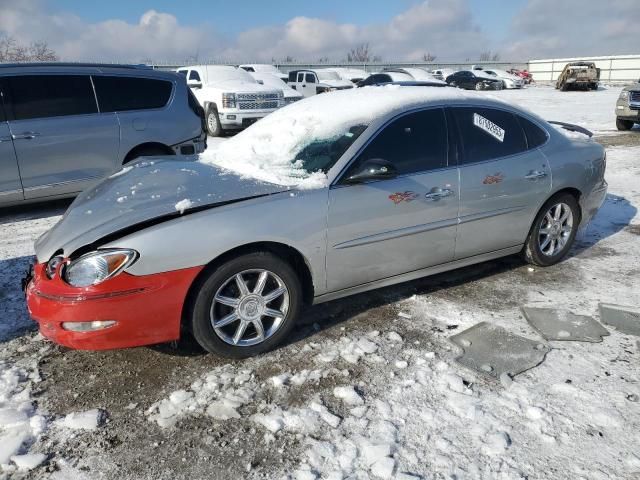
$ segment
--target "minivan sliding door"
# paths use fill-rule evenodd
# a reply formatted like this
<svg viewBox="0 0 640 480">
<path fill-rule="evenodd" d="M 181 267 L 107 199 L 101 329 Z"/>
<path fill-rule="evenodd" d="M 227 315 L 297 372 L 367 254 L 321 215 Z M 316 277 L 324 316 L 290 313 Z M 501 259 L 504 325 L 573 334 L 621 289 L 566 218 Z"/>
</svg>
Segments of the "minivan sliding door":
<svg viewBox="0 0 640 480">
<path fill-rule="evenodd" d="M 9 127 L 3 103 L 4 80 L 0 79 L 0 204 L 8 203 L 23 200 L 23 194 L 22 185 L 20 179 L 20 174 Z"/>
</svg>

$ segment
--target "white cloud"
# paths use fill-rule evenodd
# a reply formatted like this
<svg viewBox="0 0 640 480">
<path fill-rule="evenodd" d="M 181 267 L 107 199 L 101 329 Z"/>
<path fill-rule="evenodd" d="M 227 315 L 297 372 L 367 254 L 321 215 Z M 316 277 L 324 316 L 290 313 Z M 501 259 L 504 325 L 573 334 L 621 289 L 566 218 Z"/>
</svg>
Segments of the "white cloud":
<svg viewBox="0 0 640 480">
<path fill-rule="evenodd" d="M 504 56 L 512 58 L 530 58 L 619 54 L 638 54 L 638 24 L 640 24 L 640 0 L 614 0 L 598 1 L 576 0 L 529 0 L 525 7 L 514 17 L 510 34 Z"/>
<path fill-rule="evenodd" d="M 640 22 L 639 0 L 613 0 L 593 2 L 586 0 L 530 0 L 512 20 L 509 37 L 500 43 L 481 28 L 474 19 L 467 0 L 422 0 L 384 23 L 359 25 L 297 15 L 284 24 L 250 29 L 229 38 L 216 33 L 215 24 L 182 25 L 173 14 L 149 10 L 135 23 L 114 19 L 97 22 L 88 22 L 72 13 L 56 10 L 45 0 L 0 0 L 0 32 L 12 35 L 22 42 L 45 40 L 65 60 L 122 61 L 136 62 L 145 61 L 183 62 L 197 56 L 201 60 L 213 59 L 231 61 L 268 61 L 291 56 L 302 61 L 314 61 L 325 56 L 333 60 L 344 60 L 349 49 L 363 43 L 369 43 L 372 52 L 388 60 L 418 60 L 425 53 L 435 54 L 440 61 L 474 59 L 485 50 L 498 51 L 503 59 L 524 60 L 532 57 L 624 53 L 637 53 L 637 26 Z"/>
</svg>

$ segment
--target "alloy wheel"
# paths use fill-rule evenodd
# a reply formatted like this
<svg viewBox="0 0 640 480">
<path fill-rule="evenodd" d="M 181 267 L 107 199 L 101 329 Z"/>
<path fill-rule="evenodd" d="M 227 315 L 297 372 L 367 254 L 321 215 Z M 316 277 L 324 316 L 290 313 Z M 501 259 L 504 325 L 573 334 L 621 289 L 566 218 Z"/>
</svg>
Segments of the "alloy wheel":
<svg viewBox="0 0 640 480">
<path fill-rule="evenodd" d="M 281 326 L 290 307 L 289 291 L 286 285 L 279 276 L 270 271 L 261 269 L 244 270 L 227 279 L 217 291 L 213 299 L 210 309 L 210 321 L 217 336 L 226 343 L 235 346 L 252 346 L 263 342 L 276 333 Z"/>
<path fill-rule="evenodd" d="M 210 132 L 215 132 L 217 128 L 218 123 L 215 112 L 214 113 L 213 111 L 208 114 L 207 119 L 207 125 L 209 129 Z"/>
<path fill-rule="evenodd" d="M 573 228 L 573 214 L 571 208 L 566 203 L 559 203 L 552 206 L 547 212 L 543 218 L 538 233 L 538 244 L 541 252 L 546 256 L 554 256 L 559 254 L 565 247 L 572 234 Z"/>
</svg>

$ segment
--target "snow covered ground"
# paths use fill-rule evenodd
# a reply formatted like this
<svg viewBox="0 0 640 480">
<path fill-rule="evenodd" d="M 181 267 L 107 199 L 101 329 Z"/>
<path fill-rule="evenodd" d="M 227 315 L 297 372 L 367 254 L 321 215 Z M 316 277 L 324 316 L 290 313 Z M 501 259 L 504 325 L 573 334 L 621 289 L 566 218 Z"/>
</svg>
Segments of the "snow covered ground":
<svg viewBox="0 0 640 480">
<path fill-rule="evenodd" d="M 459 366 L 453 359 L 460 353 L 447 338 L 483 320 L 535 340 L 542 340 L 526 322 L 520 310 L 522 305 L 570 309 L 573 313 L 597 316 L 597 302 L 640 306 L 640 134 L 615 132 L 613 111 L 619 87 L 592 92 L 559 92 L 543 86 L 522 90 L 495 92 L 495 96 L 519 103 L 548 119 L 577 123 L 595 131 L 608 147 L 607 179 L 610 186 L 607 201 L 564 263 L 547 269 L 532 269 L 513 257 L 317 306 L 307 311 L 289 344 L 277 351 L 249 360 L 231 363 L 188 347 L 142 348 L 110 352 L 76 352 L 54 346 L 35 333 L 26 312 L 18 281 L 31 260 L 33 240 L 58 220 L 66 204 L 0 211 L 0 473 L 0 478 L 103 479 L 291 478 L 296 479 L 388 478 L 409 479 L 640 479 L 640 398 L 639 339 L 611 330 L 602 343 L 554 342 L 543 364 L 512 379 L 494 382 Z"/>
</svg>

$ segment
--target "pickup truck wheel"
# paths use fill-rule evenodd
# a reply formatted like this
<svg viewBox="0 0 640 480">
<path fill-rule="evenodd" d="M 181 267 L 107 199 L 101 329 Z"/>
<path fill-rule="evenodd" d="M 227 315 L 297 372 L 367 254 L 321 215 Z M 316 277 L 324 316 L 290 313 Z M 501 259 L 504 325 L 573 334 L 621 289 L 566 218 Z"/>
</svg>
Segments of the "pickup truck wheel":
<svg viewBox="0 0 640 480">
<path fill-rule="evenodd" d="M 540 210 L 532 226 L 524 248 L 524 257 L 528 263 L 539 266 L 551 266 L 561 261 L 568 253 L 575 239 L 580 222 L 580 208 L 574 196 L 568 193 L 560 193 L 548 200 Z"/>
<path fill-rule="evenodd" d="M 243 255 L 232 259 L 211 271 L 209 277 L 202 279 L 187 316 L 192 334 L 198 343 L 209 352 L 230 358 L 244 358 L 256 355 L 272 349 L 285 339 L 293 327 L 302 305 L 302 291 L 301 284 L 295 272 L 289 264 L 272 253 L 262 251 Z"/>
<path fill-rule="evenodd" d="M 221 136 L 223 132 L 220 121 L 217 109 L 214 107 L 209 107 L 206 114 L 206 124 L 209 135 L 216 137 Z"/>
<path fill-rule="evenodd" d="M 616 126 L 619 131 L 627 131 L 631 129 L 633 127 L 634 123 L 633 121 L 616 118 Z"/>
</svg>

